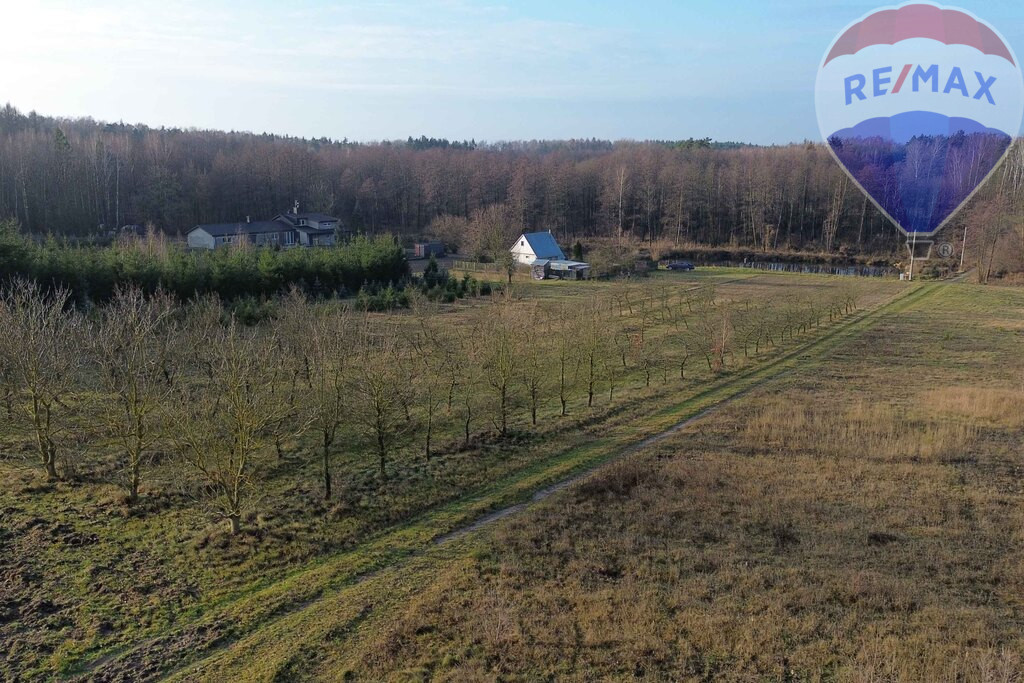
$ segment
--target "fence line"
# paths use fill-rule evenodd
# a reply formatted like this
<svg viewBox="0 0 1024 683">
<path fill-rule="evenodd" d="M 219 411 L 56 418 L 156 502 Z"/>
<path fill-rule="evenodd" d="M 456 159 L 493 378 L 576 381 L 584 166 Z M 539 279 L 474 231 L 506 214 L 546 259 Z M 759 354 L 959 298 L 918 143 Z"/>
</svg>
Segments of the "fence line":
<svg viewBox="0 0 1024 683">
<path fill-rule="evenodd" d="M 506 272 L 504 265 L 496 263 L 486 263 L 470 261 L 453 261 L 451 267 L 454 270 L 503 274 L 507 273 Z M 520 273 L 529 272 L 529 266 L 518 263 L 516 265 L 516 272 Z"/>
<path fill-rule="evenodd" d="M 858 265 L 843 265 L 825 264 L 750 261 L 743 263 L 729 262 L 715 264 L 769 271 L 797 273 L 856 276 L 867 277 L 894 277 L 899 274 L 899 269 L 889 267 Z"/>
</svg>

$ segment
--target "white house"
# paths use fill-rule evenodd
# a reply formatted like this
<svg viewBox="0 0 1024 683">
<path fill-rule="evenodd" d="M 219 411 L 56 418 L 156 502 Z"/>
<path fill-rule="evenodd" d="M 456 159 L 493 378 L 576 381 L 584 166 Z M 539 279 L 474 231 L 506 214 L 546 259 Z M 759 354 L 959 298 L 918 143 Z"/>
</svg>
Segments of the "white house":
<svg viewBox="0 0 1024 683">
<path fill-rule="evenodd" d="M 523 233 L 510 250 L 518 262 L 525 265 L 532 265 L 537 259 L 557 259 L 564 260 L 565 256 L 550 232 Z"/>
<path fill-rule="evenodd" d="M 585 279 L 589 277 L 590 265 L 585 263 L 568 260 L 550 232 L 523 233 L 510 250 L 518 263 L 530 266 L 534 279 L 554 277 L 561 279 Z"/>
</svg>

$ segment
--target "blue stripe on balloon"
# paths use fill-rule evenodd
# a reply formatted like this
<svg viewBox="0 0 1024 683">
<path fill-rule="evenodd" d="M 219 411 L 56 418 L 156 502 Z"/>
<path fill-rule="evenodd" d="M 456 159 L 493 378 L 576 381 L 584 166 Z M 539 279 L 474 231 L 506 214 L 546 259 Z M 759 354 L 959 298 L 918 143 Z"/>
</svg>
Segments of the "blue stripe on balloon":
<svg viewBox="0 0 1024 683">
<path fill-rule="evenodd" d="M 892 116 L 867 119 L 855 126 L 837 131 L 828 140 L 839 160 L 875 201 L 909 233 L 931 234 L 959 207 L 1001 158 L 1012 140 L 1009 134 L 964 117 L 949 117 L 935 112 L 911 111 Z"/>
</svg>

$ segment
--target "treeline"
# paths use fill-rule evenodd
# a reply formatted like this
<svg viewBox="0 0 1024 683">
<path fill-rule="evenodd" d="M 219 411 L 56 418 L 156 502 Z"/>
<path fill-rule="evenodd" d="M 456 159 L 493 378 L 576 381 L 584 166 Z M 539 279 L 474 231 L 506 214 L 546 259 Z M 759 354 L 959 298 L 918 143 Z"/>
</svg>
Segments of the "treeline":
<svg viewBox="0 0 1024 683">
<path fill-rule="evenodd" d="M 403 283 L 409 276 L 409 268 L 402 248 L 392 237 L 384 235 L 371 238 L 357 237 L 346 245 L 333 248 L 279 250 L 241 246 L 228 249 L 189 251 L 155 233 L 142 240 L 130 240 L 107 247 L 71 246 L 54 239 L 39 244 L 23 237 L 12 222 L 0 222 L 0 278 L 30 279 L 47 288 L 65 289 L 78 306 L 109 301 L 120 287 L 133 286 L 150 295 L 161 289 L 182 301 L 207 294 L 215 294 L 225 300 L 272 297 L 294 287 L 311 296 L 353 296 L 368 284 L 375 286 Z"/>
<path fill-rule="evenodd" d="M 475 213 L 500 205 L 523 230 L 552 230 L 560 241 L 572 244 L 577 238 L 624 235 L 643 240 L 668 239 L 714 245 L 889 252 L 900 245 L 892 228 L 860 193 L 851 191 L 824 145 L 809 143 L 766 148 L 700 140 L 636 142 L 585 140 L 486 144 L 422 138 L 370 144 L 194 130 L 162 129 L 25 115 L 10 106 L 0 111 L 0 216 L 16 218 L 27 232 L 85 235 L 114 229 L 125 224 L 151 224 L 171 234 L 180 234 L 198 223 L 236 221 L 248 216 L 273 216 L 298 200 L 303 208 L 335 215 L 356 232 L 424 233 L 438 217 L 469 218 Z"/>
<path fill-rule="evenodd" d="M 175 485 L 237 532 L 260 501 L 265 477 L 287 449 L 316 463 L 325 499 L 334 496 L 339 451 L 362 455 L 373 463 L 382 482 L 393 474 L 396 456 L 431 459 L 440 445 L 469 444 L 482 433 L 500 439 L 587 406 L 615 405 L 627 384 L 687 381 L 699 363 L 711 376 L 856 308 L 859 284 L 848 282 L 829 290 L 752 303 L 719 299 L 710 286 L 685 289 L 653 285 L 626 288 L 578 302 L 544 304 L 519 300 L 510 291 L 469 313 L 468 325 L 451 326 L 435 306 L 418 297 L 408 315 L 374 316 L 356 313 L 337 302 L 312 303 L 295 291 L 282 300 L 272 321 L 244 327 L 212 296 L 182 304 L 163 292 L 149 297 L 137 288 L 119 288 L 109 305 L 84 313 L 69 305 L 69 290 L 45 291 L 33 282 L 18 281 L 0 295 L 0 415 L 7 443 L 19 444 L 48 480 L 71 479 L 84 468 L 122 487 L 129 505 L 163 483 L 150 480 L 155 463 L 176 472 Z"/>
</svg>

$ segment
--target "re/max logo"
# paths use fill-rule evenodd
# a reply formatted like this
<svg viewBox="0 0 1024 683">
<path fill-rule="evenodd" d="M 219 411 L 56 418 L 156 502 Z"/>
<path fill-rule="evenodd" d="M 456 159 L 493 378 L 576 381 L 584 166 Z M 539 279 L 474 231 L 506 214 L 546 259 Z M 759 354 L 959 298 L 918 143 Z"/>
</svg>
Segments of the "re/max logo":
<svg viewBox="0 0 1024 683">
<path fill-rule="evenodd" d="M 917 92 L 930 84 L 931 93 L 939 93 L 940 73 L 939 66 L 935 64 L 929 66 L 905 64 L 891 90 L 886 87 L 892 82 L 891 75 L 894 67 L 881 67 L 873 70 L 871 76 L 872 84 L 871 93 L 874 97 L 900 93 L 909 74 L 911 79 L 912 91 Z M 867 77 L 862 74 L 855 74 L 845 78 L 845 104 L 850 105 L 855 97 L 859 100 L 868 99 L 864 92 L 867 85 Z M 949 95 L 956 90 L 965 97 L 971 97 L 963 72 L 959 67 L 952 67 L 946 79 L 942 92 Z M 996 81 L 996 77 L 986 78 L 981 72 L 973 71 L 979 85 L 973 94 L 973 98 L 979 100 L 985 97 L 990 104 L 996 104 L 990 89 Z"/>
</svg>

